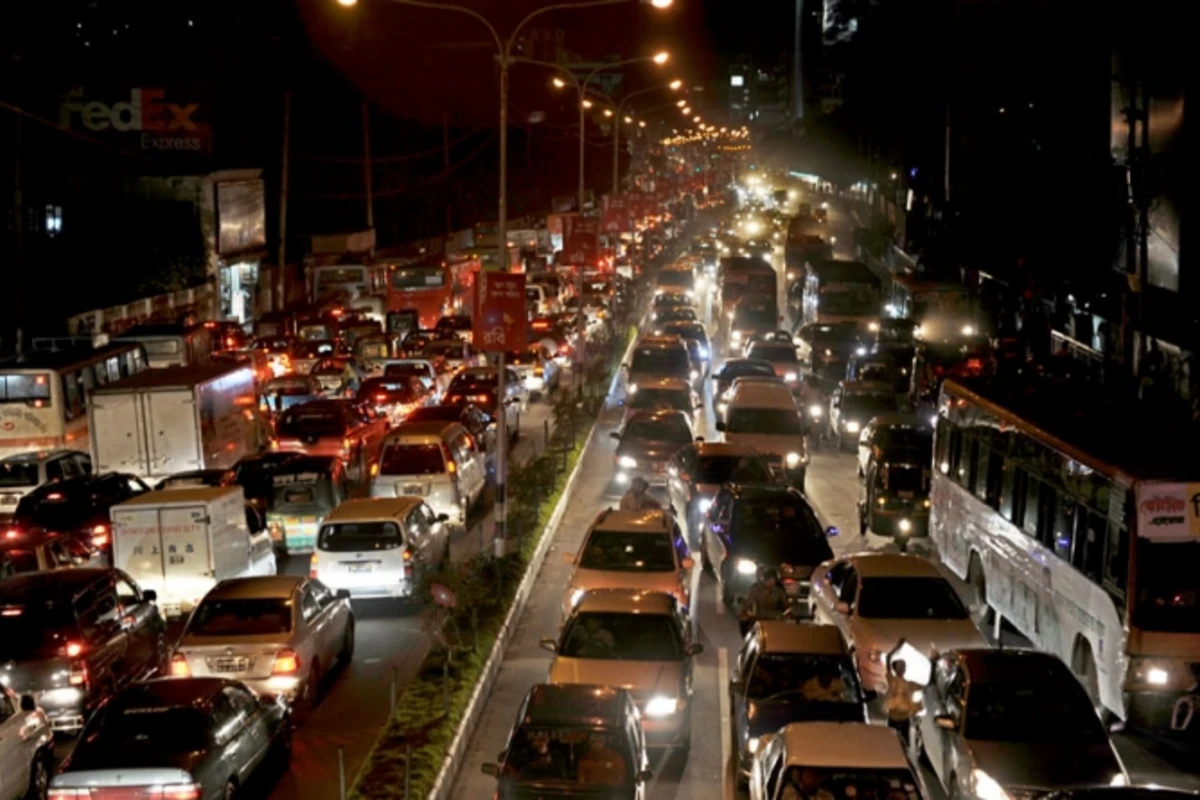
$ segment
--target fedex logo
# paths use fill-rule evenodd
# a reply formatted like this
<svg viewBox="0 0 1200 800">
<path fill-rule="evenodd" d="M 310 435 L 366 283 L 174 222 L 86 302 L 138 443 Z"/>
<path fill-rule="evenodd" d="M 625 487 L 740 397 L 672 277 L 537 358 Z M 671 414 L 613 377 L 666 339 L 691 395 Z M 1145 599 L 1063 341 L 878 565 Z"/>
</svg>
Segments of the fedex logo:
<svg viewBox="0 0 1200 800">
<path fill-rule="evenodd" d="M 160 133 L 199 133 L 207 129 L 206 125 L 197 122 L 193 119 L 199 107 L 198 103 L 178 104 L 164 101 L 165 90 L 157 88 L 130 89 L 130 100 L 110 105 L 99 101 L 82 102 L 77 100 L 65 102 L 60 109 L 60 123 L 65 127 L 70 127 L 77 114 L 83 127 L 93 131 L 103 131 L 111 128 L 118 131 L 140 131 Z"/>
</svg>

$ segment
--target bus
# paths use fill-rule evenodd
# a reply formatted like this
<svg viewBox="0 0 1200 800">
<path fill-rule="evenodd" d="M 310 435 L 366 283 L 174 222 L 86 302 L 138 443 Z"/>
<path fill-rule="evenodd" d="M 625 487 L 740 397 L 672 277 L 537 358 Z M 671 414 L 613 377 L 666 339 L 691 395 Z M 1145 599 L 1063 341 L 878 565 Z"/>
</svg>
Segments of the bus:
<svg viewBox="0 0 1200 800">
<path fill-rule="evenodd" d="M 473 293 L 476 275 L 481 267 L 479 259 L 471 257 L 448 260 L 433 260 L 405 266 L 394 266 L 389 270 L 388 289 L 388 310 L 392 313 L 412 309 L 418 313 L 420 328 L 433 329 L 440 317 L 473 313 Z"/>
<path fill-rule="evenodd" d="M 852 322 L 868 322 L 879 319 L 881 309 L 881 280 L 868 266 L 855 261 L 812 259 L 806 265 L 801 302 L 801 324 Z"/>
<path fill-rule="evenodd" d="M 145 350 L 149 366 L 155 368 L 174 366 L 202 365 L 211 363 L 215 347 L 212 330 L 203 324 L 189 325 L 178 323 L 150 323 L 133 326 L 115 338 L 117 342 L 133 342 L 141 344 Z"/>
<path fill-rule="evenodd" d="M 931 497 L 931 537 L 944 564 L 969 584 L 980 623 L 1007 621 L 1038 649 L 1056 654 L 1072 667 L 1098 708 L 1133 727 L 1196 741 L 1200 724 L 1192 725 L 1192 710 L 1200 706 L 1197 681 L 1200 676 L 1200 552 L 1200 473 L 1186 440 L 1161 419 L 1146 419 L 1145 408 L 1121 407 L 1093 389 L 1013 389 L 985 379 L 947 379 L 938 398 Z"/>
<path fill-rule="evenodd" d="M 149 367 L 143 346 L 137 342 L 120 342 L 93 349 L 89 340 L 44 342 L 57 348 L 38 349 L 39 342 L 35 339 L 35 350 L 0 361 L 0 457 L 35 450 L 66 448 L 90 452 L 87 406 L 89 393 L 92 389 L 144 371 Z"/>
<path fill-rule="evenodd" d="M 387 270 L 385 266 L 355 264 L 346 265 L 328 265 L 311 267 L 309 271 L 309 298 L 313 304 L 340 295 L 345 295 L 347 300 L 351 301 L 383 292 L 386 285 L 385 274 Z"/>
<path fill-rule="evenodd" d="M 744 297 L 755 297 L 760 296 L 776 298 L 778 291 L 778 276 L 774 268 L 766 261 L 757 257 L 725 257 L 720 260 L 717 278 L 718 299 L 713 302 L 720 308 L 722 326 L 728 321 L 737 303 Z"/>
<path fill-rule="evenodd" d="M 924 279 L 908 273 L 900 273 L 892 276 L 884 311 L 891 317 L 912 320 L 917 323 L 916 338 L 931 342 L 953 342 L 974 337 L 980 332 L 977 312 L 969 290 L 959 283 Z"/>
</svg>

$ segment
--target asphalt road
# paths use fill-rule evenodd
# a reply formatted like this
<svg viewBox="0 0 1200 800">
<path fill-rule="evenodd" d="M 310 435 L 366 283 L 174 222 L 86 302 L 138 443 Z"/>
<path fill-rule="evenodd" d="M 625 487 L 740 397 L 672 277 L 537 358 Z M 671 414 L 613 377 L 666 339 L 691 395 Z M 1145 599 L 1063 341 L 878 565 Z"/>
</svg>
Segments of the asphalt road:
<svg viewBox="0 0 1200 800">
<path fill-rule="evenodd" d="M 558 634 L 561 597 L 571 571 L 560 554 L 577 552 L 586 529 L 599 511 L 620 501 L 608 486 L 614 445 L 606 434 L 616 428 L 620 420 L 623 386 L 618 386 L 605 407 L 592 445 L 583 457 L 583 471 L 570 506 L 560 524 L 531 598 L 519 622 L 516 634 L 472 740 L 451 796 L 458 798 L 491 797 L 496 781 L 480 773 L 482 763 L 494 761 L 505 744 L 519 704 L 531 685 L 545 680 L 552 656 L 538 646 L 540 638 Z M 723 607 L 714 580 L 696 569 L 693 589 L 695 636 L 705 649 L 696 659 L 692 749 L 690 755 L 652 753 L 653 776 L 647 796 L 656 800 L 736 797 L 730 753 L 727 680 L 740 643 L 735 617 Z M 830 542 L 837 554 L 892 547 L 890 540 L 873 535 L 859 537 L 855 507 L 858 490 L 853 454 L 821 450 L 815 454 L 806 479 L 809 496 L 822 516 L 842 532 Z M 1135 782 L 1197 788 L 1195 777 L 1172 767 L 1136 738 L 1118 734 L 1114 741 Z M 838 257 L 850 257 L 841 244 L 852 239 L 847 212 L 835 207 L 830 220 L 838 235 Z M 710 385 L 706 389 L 705 436 L 714 436 Z M 928 771 L 927 782 L 936 798 L 942 797 Z M 782 268 L 780 252 L 772 260 L 777 269 Z"/>
</svg>

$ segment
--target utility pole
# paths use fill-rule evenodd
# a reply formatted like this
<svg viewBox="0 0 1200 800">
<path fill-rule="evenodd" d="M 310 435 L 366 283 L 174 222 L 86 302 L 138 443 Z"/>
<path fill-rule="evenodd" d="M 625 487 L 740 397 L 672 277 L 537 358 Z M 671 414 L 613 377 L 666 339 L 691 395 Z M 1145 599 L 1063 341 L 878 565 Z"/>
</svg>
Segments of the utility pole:
<svg viewBox="0 0 1200 800">
<path fill-rule="evenodd" d="M 374 229 L 375 225 L 374 214 L 374 204 L 372 182 L 372 168 L 370 142 L 370 120 L 368 103 L 364 100 L 362 107 L 363 148 L 364 158 L 364 184 L 366 199 L 366 221 L 368 229 Z"/>
<path fill-rule="evenodd" d="M 284 90 L 283 126 L 281 152 L 281 172 L 278 233 L 279 239 L 276 271 L 273 310 L 280 311 L 286 304 L 286 286 L 287 254 L 286 250 L 287 236 L 287 211 L 289 179 L 291 96 L 290 90 Z"/>
<path fill-rule="evenodd" d="M 13 229 L 12 279 L 13 309 L 15 328 L 15 350 L 19 355 L 23 350 L 24 338 L 23 321 L 23 267 L 24 211 L 22 165 L 22 114 L 13 113 L 13 215 L 12 219 Z M 23 61 L 18 57 L 13 55 L 13 104 L 19 106 L 21 102 L 20 73 Z"/>
<path fill-rule="evenodd" d="M 445 216 L 447 237 L 453 233 L 453 221 L 450 185 L 447 179 L 450 173 L 450 151 L 449 128 L 449 115 L 447 111 L 443 115 L 443 183 L 446 193 Z"/>
</svg>

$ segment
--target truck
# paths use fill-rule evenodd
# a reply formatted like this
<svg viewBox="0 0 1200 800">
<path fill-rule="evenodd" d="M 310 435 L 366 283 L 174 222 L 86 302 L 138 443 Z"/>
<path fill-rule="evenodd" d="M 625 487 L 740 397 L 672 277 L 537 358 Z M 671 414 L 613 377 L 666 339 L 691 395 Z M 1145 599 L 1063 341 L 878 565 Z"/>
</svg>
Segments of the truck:
<svg viewBox="0 0 1200 800">
<path fill-rule="evenodd" d="M 186 470 L 230 468 L 241 458 L 259 451 L 268 440 L 269 428 L 256 403 L 255 372 L 250 366 L 225 364 L 168 367 L 146 371 L 93 389 L 88 407 L 91 456 L 97 472 L 115 471 L 134 474 L 150 481 Z"/>
<path fill-rule="evenodd" d="M 243 491 L 239 486 L 170 489 L 144 493 L 111 508 L 110 514 L 113 542 L 113 566 L 124 571 L 145 589 L 156 590 L 159 608 L 165 616 L 173 617 L 189 613 L 217 582 L 232 578 L 276 574 L 276 560 L 270 534 L 264 530 L 252 535 L 247 524 Z"/>
</svg>

